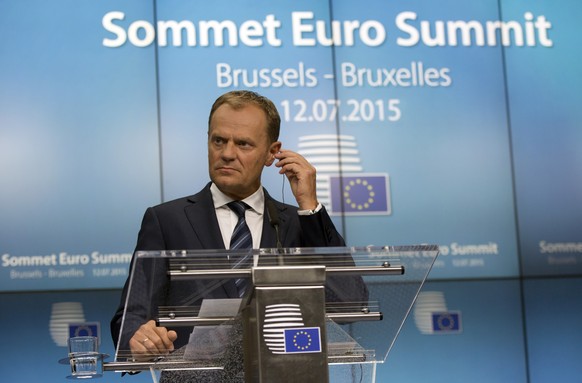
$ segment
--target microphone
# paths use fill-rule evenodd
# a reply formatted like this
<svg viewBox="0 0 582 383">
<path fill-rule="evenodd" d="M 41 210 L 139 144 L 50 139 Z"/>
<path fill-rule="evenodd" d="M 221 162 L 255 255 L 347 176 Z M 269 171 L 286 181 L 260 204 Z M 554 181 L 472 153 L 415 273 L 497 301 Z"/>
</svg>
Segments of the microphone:
<svg viewBox="0 0 582 383">
<path fill-rule="evenodd" d="M 266 204 L 267 209 L 270 225 L 275 229 L 276 235 L 276 246 L 278 250 L 282 250 L 282 245 L 280 240 L 279 225 L 280 222 L 278 210 L 272 200 L 267 199 Z"/>
</svg>

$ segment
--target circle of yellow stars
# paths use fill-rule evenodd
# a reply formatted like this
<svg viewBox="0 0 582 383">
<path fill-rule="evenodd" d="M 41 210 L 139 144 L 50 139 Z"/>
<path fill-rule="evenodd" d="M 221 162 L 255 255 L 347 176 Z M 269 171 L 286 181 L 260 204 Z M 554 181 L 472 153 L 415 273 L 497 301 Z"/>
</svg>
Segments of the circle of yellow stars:
<svg viewBox="0 0 582 383">
<path fill-rule="evenodd" d="M 300 350 L 304 350 L 308 349 L 311 345 L 312 343 L 312 339 L 310 334 L 305 331 L 301 330 L 300 329 L 293 337 L 293 344 L 295 348 Z M 300 346 L 297 340 L 300 335 L 305 335 L 307 338 L 307 345 L 303 346 Z"/>
<path fill-rule="evenodd" d="M 375 192 L 373 186 L 368 183 L 368 181 L 358 178 L 354 180 L 350 180 L 344 188 L 344 194 L 345 202 L 353 209 L 361 210 L 368 209 L 370 205 L 374 203 Z M 361 186 L 367 189 L 368 193 L 368 197 L 366 201 L 362 203 L 358 202 L 352 200 L 350 192 L 355 186 Z"/>
<path fill-rule="evenodd" d="M 437 323 L 440 329 L 445 330 L 452 330 L 455 326 L 455 321 L 452 315 L 448 314 L 444 314 L 440 316 L 439 316 L 437 320 Z"/>
</svg>

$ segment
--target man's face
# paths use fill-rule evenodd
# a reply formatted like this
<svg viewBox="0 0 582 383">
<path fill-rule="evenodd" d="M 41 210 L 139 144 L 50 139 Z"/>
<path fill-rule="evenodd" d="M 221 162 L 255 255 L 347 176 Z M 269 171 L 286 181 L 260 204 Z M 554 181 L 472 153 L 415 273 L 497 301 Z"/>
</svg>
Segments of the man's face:
<svg viewBox="0 0 582 383">
<path fill-rule="evenodd" d="M 224 193 L 230 197 L 239 200 L 246 198 L 257 190 L 260 185 L 261 174 L 264 166 L 270 166 L 274 160 L 274 154 L 278 152 L 281 146 L 280 142 L 270 143 L 267 132 L 267 123 L 265 113 L 257 106 L 249 105 L 237 110 L 225 104 L 217 109 L 211 119 L 208 141 L 208 157 L 210 178 L 218 187 Z"/>
</svg>

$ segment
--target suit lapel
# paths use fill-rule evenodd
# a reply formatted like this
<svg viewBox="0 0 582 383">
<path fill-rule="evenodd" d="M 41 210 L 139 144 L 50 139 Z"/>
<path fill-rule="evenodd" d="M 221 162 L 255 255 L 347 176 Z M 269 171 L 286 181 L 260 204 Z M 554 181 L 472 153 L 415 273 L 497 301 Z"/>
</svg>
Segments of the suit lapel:
<svg viewBox="0 0 582 383">
<path fill-rule="evenodd" d="M 272 248 L 276 246 L 276 233 L 274 229 L 270 224 L 268 215 L 265 209 L 261 239 L 260 248 Z"/>
<path fill-rule="evenodd" d="M 189 198 L 190 204 L 185 209 L 185 213 L 201 245 L 201 249 L 225 249 L 216 214 L 210 190 L 210 183 L 204 189 L 197 194 Z"/>
<path fill-rule="evenodd" d="M 260 248 L 272 248 L 276 247 L 276 232 L 274 228 L 270 223 L 266 201 L 271 200 L 279 213 L 279 232 L 281 243 L 285 243 L 285 236 L 289 227 L 289 220 L 287 208 L 285 205 L 273 199 L 266 190 L 264 190 L 265 196 L 265 202 L 263 226 Z"/>
<path fill-rule="evenodd" d="M 199 249 L 225 249 L 224 244 L 217 219 L 209 183 L 204 189 L 197 194 L 189 198 L 191 204 L 185 208 L 185 213 L 201 245 Z M 226 297 L 236 297 L 237 293 L 234 280 L 224 280 L 221 286 Z"/>
</svg>

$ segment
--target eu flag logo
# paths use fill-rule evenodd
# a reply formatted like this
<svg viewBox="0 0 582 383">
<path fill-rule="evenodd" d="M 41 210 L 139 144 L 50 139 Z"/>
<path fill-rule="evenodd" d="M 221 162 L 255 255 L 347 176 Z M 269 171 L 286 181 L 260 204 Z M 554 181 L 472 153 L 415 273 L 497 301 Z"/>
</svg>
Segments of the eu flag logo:
<svg viewBox="0 0 582 383">
<path fill-rule="evenodd" d="M 446 333 L 461 332 L 461 317 L 460 312 L 432 312 L 432 319 L 433 329 L 434 333 Z"/>
<path fill-rule="evenodd" d="M 90 336 L 96 337 L 100 339 L 100 322 L 85 322 L 83 323 L 69 323 L 69 337 Z"/>
<path fill-rule="evenodd" d="M 391 210 L 389 188 L 389 178 L 388 174 L 365 174 L 351 174 L 348 176 L 330 176 L 330 183 L 331 212 L 336 214 L 355 215 L 391 215 Z"/>
<path fill-rule="evenodd" d="M 321 335 L 319 327 L 303 327 L 299 328 L 284 329 L 285 345 L 285 353 L 318 353 L 322 351 L 321 346 Z"/>
</svg>

